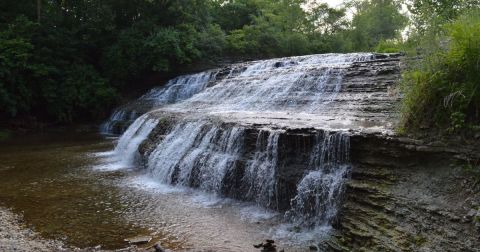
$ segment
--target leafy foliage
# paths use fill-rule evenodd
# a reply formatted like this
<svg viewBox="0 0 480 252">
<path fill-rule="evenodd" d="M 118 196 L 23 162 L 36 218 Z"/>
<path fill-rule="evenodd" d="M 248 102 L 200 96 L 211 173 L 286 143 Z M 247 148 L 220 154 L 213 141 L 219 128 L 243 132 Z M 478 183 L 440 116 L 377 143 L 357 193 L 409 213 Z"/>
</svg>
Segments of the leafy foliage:
<svg viewBox="0 0 480 252">
<path fill-rule="evenodd" d="M 381 53 L 397 53 L 402 51 L 403 46 L 400 42 L 392 40 L 381 40 L 377 45 L 375 48 L 375 51 Z"/>
<path fill-rule="evenodd" d="M 480 10 L 473 10 L 461 16 L 453 22 L 447 23 L 443 27 L 446 36 L 438 36 L 437 41 L 444 42 L 444 46 L 439 46 L 434 52 L 427 54 L 417 67 L 405 73 L 404 78 L 404 89 L 405 95 L 403 109 L 403 126 L 406 130 L 411 131 L 419 127 L 434 127 L 441 130 L 445 129 L 446 133 L 454 133 L 480 124 L 480 69 Z"/>
<path fill-rule="evenodd" d="M 11 135 L 11 133 L 7 130 L 0 129 L 0 141 L 2 141 L 8 139 Z"/>
<path fill-rule="evenodd" d="M 32 115 L 43 120 L 66 122 L 98 119 L 104 117 L 116 102 L 146 76 L 155 72 L 163 74 L 173 74 L 188 66 L 205 62 L 212 62 L 226 57 L 236 59 L 257 58 L 359 50 L 372 50 L 382 40 L 397 39 L 406 19 L 399 11 L 399 5 L 390 0 L 356 1 L 352 6 L 357 9 L 351 23 L 347 17 L 345 8 L 331 8 L 327 5 L 309 0 L 104 0 L 31 1 L 23 0 L 5 0 L 0 2 L 0 119 L 11 119 Z M 42 3 L 40 16 L 37 16 L 38 3 Z"/>
<path fill-rule="evenodd" d="M 375 47 L 377 45 L 382 41 L 398 38 L 402 29 L 407 25 L 407 17 L 403 15 L 399 12 L 400 6 L 398 1 L 388 0 L 369 0 L 367 1 L 353 1 L 349 3 L 350 6 L 354 6 L 357 12 L 352 21 L 353 31 L 352 29 L 351 36 L 352 41 L 355 50 L 368 50 Z"/>
<path fill-rule="evenodd" d="M 477 8 L 480 6 L 480 0 L 407 0 L 406 4 L 412 16 L 413 27 L 415 31 L 423 35 L 427 33 L 437 33 L 441 31 L 444 24 L 454 20 L 466 10 Z"/>
<path fill-rule="evenodd" d="M 108 87 L 106 82 L 93 67 L 74 54 L 68 54 L 76 49 L 77 44 L 67 39 L 62 41 L 64 47 L 56 47 L 60 41 L 55 41 L 63 34 L 54 34 L 55 42 L 50 36 L 42 36 L 46 31 L 39 25 L 30 21 L 24 16 L 20 16 L 10 24 L 6 30 L 0 33 L 0 105 L 7 116 L 14 117 L 18 115 L 31 113 L 62 122 L 72 121 L 75 116 L 87 115 L 99 108 L 112 104 L 116 94 L 114 90 Z"/>
</svg>

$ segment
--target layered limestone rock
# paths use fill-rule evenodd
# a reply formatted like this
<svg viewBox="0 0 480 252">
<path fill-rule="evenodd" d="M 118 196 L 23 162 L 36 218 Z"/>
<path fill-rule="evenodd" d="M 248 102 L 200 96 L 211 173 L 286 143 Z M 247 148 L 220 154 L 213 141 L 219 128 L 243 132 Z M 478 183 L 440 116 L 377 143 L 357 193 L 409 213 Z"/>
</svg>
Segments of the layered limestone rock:
<svg viewBox="0 0 480 252">
<path fill-rule="evenodd" d="M 337 129 L 347 130 L 352 129 L 367 128 L 374 132 L 391 130 L 396 122 L 396 105 L 399 99 L 396 86 L 400 73 L 400 54 L 354 54 L 340 55 L 332 54 L 295 57 L 234 64 L 222 68 L 191 75 L 180 76 L 170 81 L 163 87 L 155 88 L 137 100 L 118 108 L 102 126 L 102 133 L 121 133 L 138 117 L 148 111 L 155 109 L 173 113 L 187 113 L 192 117 L 221 117 L 222 120 L 236 123 L 272 125 L 285 128 L 306 127 Z"/>
<path fill-rule="evenodd" d="M 367 54 L 346 57 L 345 61 L 335 62 L 337 55 L 325 56 L 316 59 L 313 55 L 309 58 L 295 57 L 235 65 L 221 71 L 228 74 L 223 74 L 220 80 L 211 82 L 208 89 L 183 102 L 160 108 L 159 111 L 174 113 L 188 113 L 191 118 L 206 117 L 204 116 L 219 118 L 223 121 L 246 125 L 262 125 L 281 128 L 314 128 L 334 130 L 356 130 L 372 132 L 391 132 L 397 121 L 397 108 L 399 97 L 396 85 L 400 77 L 400 54 Z M 321 63 L 324 57 L 327 63 Z"/>
<path fill-rule="evenodd" d="M 341 203 L 338 208 L 339 212 L 334 221 L 335 232 L 331 239 L 323 243 L 324 248 L 328 251 L 477 251 L 480 245 L 480 229 L 476 218 L 480 204 L 480 194 L 472 190 L 471 174 L 462 168 L 465 159 L 476 159 L 480 158 L 474 148 L 453 148 L 439 144 L 429 144 L 406 138 L 357 132 L 350 135 L 350 168 L 344 176 L 349 178 L 346 182 L 345 193 L 337 199 Z M 276 160 L 275 191 L 270 197 L 258 198 L 264 206 L 288 213 L 292 208 L 293 200 L 298 192 L 298 184 L 312 169 L 311 157 L 316 145 L 318 135 L 326 132 L 312 128 L 282 129 L 280 133 L 278 139 L 278 151 Z M 230 170 L 222 184 L 220 193 L 231 198 L 254 201 L 254 197 L 248 195 L 250 185 L 243 181 L 249 161 L 255 158 L 259 136 L 266 148 L 268 140 L 264 125 L 245 127 L 245 136 L 242 140 L 243 148 L 234 169 Z M 182 118 L 174 116 L 164 118 L 140 149 L 142 154 L 149 154 Z M 234 124 L 216 120 L 209 122 L 225 130 L 238 126 Z M 199 187 L 201 182 L 192 180 L 188 186 Z"/>
<path fill-rule="evenodd" d="M 480 246 L 474 217 L 480 204 L 479 194 L 471 191 L 469 175 L 454 161 L 479 158 L 474 149 L 450 147 L 439 144 L 428 144 L 395 136 L 394 129 L 397 122 L 397 106 L 400 98 L 396 85 L 400 78 L 401 54 L 348 54 L 344 55 L 317 55 L 277 59 L 237 64 L 198 75 L 204 77 L 194 80 L 195 92 L 185 87 L 177 87 L 186 98 L 174 104 L 149 102 L 148 109 L 156 108 L 140 119 L 156 125 L 151 127 L 142 127 L 134 123 L 127 133 L 150 132 L 148 137 L 138 148 L 143 165 L 150 176 L 164 183 L 191 187 L 228 197 L 255 202 L 284 213 L 287 219 L 306 228 L 334 224 L 335 230 L 330 239 L 321 244 L 327 250 L 353 251 L 476 251 Z M 157 90 L 160 98 L 171 97 L 166 90 Z"/>
<path fill-rule="evenodd" d="M 352 137 L 352 160 L 354 168 L 346 190 L 345 198 L 336 226 L 338 232 L 331 241 L 327 242 L 329 250 L 344 251 L 480 251 L 480 229 L 475 216 L 480 206 L 480 193 L 473 190 L 472 175 L 462 167 L 466 158 L 470 160 L 479 159 L 479 153 L 473 147 L 453 148 L 439 144 L 428 144 L 410 139 L 369 135 Z"/>
</svg>

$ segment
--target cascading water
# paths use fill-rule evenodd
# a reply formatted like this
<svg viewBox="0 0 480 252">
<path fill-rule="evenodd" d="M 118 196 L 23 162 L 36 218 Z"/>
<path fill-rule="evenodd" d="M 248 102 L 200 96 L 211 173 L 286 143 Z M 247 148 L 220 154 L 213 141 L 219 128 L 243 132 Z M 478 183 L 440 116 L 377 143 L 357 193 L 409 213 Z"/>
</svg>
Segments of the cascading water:
<svg viewBox="0 0 480 252">
<path fill-rule="evenodd" d="M 344 132 L 332 133 L 325 131 L 318 134 L 316 138 L 316 144 L 314 149 L 310 156 L 310 169 L 299 183 L 297 187 L 297 195 L 291 200 L 291 210 L 286 213 L 286 216 L 295 222 L 303 225 L 314 226 L 328 225 L 336 215 L 339 201 L 344 189 L 344 184 L 351 168 L 349 163 L 350 141 L 350 136 Z"/>
<path fill-rule="evenodd" d="M 135 120 L 138 116 L 138 112 L 134 110 L 127 110 L 123 108 L 117 108 L 113 113 L 109 119 L 100 126 L 100 129 L 101 133 L 106 134 L 110 134 L 114 132 L 114 127 L 118 124 L 122 122 L 126 122 Z"/>
<path fill-rule="evenodd" d="M 279 207 L 275 199 L 277 195 L 276 190 L 276 174 L 278 155 L 278 144 L 280 133 L 279 131 L 260 131 L 257 138 L 255 153 L 253 159 L 249 160 L 247 163 L 244 175 L 242 179 L 242 183 L 246 189 L 245 200 L 249 200 L 254 201 L 264 206 L 275 208 Z M 264 139 L 266 135 L 268 139 Z"/>
<path fill-rule="evenodd" d="M 178 124 L 148 156 L 147 166 L 152 176 L 165 183 L 198 188 L 220 195 L 226 194 L 231 182 L 227 177 L 242 162 L 246 165 L 242 178 L 236 178 L 240 188 L 233 188 L 239 193 L 238 197 L 244 200 L 254 201 L 263 206 L 276 208 L 275 180 L 277 165 L 276 161 L 278 155 L 277 151 L 279 137 L 282 131 L 259 131 L 254 154 L 246 160 L 242 160 L 245 149 L 245 129 L 241 127 L 226 128 L 207 121 L 198 121 Z"/>
<path fill-rule="evenodd" d="M 200 73 L 180 76 L 175 78 L 171 80 L 163 87 L 158 88 L 154 88 L 140 98 L 140 99 L 145 100 L 152 100 L 155 105 L 160 105 L 173 103 L 187 99 L 200 92 L 204 90 L 209 82 L 215 80 L 218 71 L 206 71 Z"/>
<path fill-rule="evenodd" d="M 279 168 L 278 159 L 279 138 L 284 131 L 272 130 L 258 130 L 254 153 L 250 156 L 245 156 L 245 128 L 239 127 L 226 127 L 207 121 L 196 121 L 177 124 L 165 137 L 148 156 L 147 167 L 152 176 L 165 183 L 198 188 L 220 195 L 225 195 L 225 189 L 232 182 L 225 177 L 238 168 L 238 164 L 243 162 L 244 166 L 241 178 L 237 178 L 238 193 L 240 199 L 257 202 L 261 206 L 278 209 L 277 172 Z M 286 216 L 295 222 L 308 225 L 320 225 L 327 224 L 335 217 L 339 197 L 342 193 L 345 180 L 350 170 L 349 159 L 349 136 L 346 132 L 331 133 L 327 131 L 317 134 L 315 147 L 309 155 L 309 169 L 299 183 L 297 187 L 297 196 L 291 200 L 291 209 L 287 212 Z"/>
<path fill-rule="evenodd" d="M 244 63 L 233 65 L 227 70 L 206 72 L 174 79 L 164 89 L 154 89 L 139 100 L 154 101 L 156 111 L 141 117 L 132 124 L 119 141 L 116 152 L 124 154 L 127 163 L 133 163 L 139 145 L 159 121 L 150 118 L 160 117 L 164 114 L 174 115 L 181 114 L 175 125 L 167 125 L 169 129 L 143 156 L 149 175 L 163 183 L 196 188 L 219 195 L 255 202 L 263 206 L 286 212 L 285 216 L 293 222 L 310 227 L 314 226 L 329 225 L 336 215 L 346 179 L 351 169 L 349 162 L 349 135 L 344 131 L 324 127 L 328 120 L 314 121 L 311 132 L 317 132 L 313 149 L 308 152 L 300 153 L 296 165 L 300 167 L 306 162 L 303 175 L 296 178 L 296 195 L 283 200 L 286 186 L 279 178 L 282 169 L 296 169 L 296 167 L 285 167 L 288 163 L 284 152 L 288 143 L 286 135 L 290 124 L 324 114 L 334 118 L 354 114 L 361 99 L 343 94 L 345 87 L 344 80 L 352 64 L 376 59 L 374 54 L 337 54 L 303 56 Z M 245 114 L 266 119 L 259 124 L 245 122 L 242 117 L 232 120 L 232 114 Z M 266 117 L 267 113 L 283 113 L 290 116 L 281 117 L 282 124 L 276 125 L 273 117 Z M 299 114 L 307 114 L 303 117 L 295 117 Z M 350 100 L 358 103 L 349 104 Z M 221 77 L 216 77 L 222 71 Z"/>
<path fill-rule="evenodd" d="M 200 110 L 218 113 L 224 111 L 272 111 L 295 112 L 320 113 L 326 110 L 325 105 L 335 99 L 336 94 L 340 91 L 345 70 L 352 62 L 369 60 L 375 57 L 371 54 L 330 55 L 317 55 L 276 59 L 250 63 L 239 73 L 220 80 L 211 87 L 183 102 L 170 107 L 174 109 L 180 109 L 185 110 L 194 107 Z"/>
<path fill-rule="evenodd" d="M 136 157 L 138 154 L 138 148 L 141 143 L 145 140 L 158 123 L 158 119 L 149 118 L 149 114 L 145 114 L 137 119 L 128 129 L 122 136 L 119 140 L 114 150 L 114 155 L 119 158 L 118 164 L 124 167 L 129 167 L 133 165 Z"/>
<path fill-rule="evenodd" d="M 121 126 L 125 128 L 129 123 L 134 121 L 137 117 L 146 112 L 159 106 L 178 102 L 187 99 L 206 88 L 209 82 L 215 80 L 218 71 L 208 71 L 200 73 L 180 76 L 171 80 L 164 86 L 152 89 L 147 93 L 132 103 L 121 107 L 115 110 L 107 121 L 104 122 L 100 127 L 100 132 L 104 134 L 111 134 L 116 132 L 115 128 Z"/>
<path fill-rule="evenodd" d="M 216 193 L 221 193 L 224 178 L 228 171 L 233 168 L 242 148 L 244 129 L 235 127 L 225 129 L 213 124 L 203 121 L 197 122 L 189 122 L 178 124 L 152 152 L 149 156 L 147 164 L 148 168 L 153 176 L 165 183 L 176 184 L 184 186 L 198 187 L 204 190 Z"/>
</svg>

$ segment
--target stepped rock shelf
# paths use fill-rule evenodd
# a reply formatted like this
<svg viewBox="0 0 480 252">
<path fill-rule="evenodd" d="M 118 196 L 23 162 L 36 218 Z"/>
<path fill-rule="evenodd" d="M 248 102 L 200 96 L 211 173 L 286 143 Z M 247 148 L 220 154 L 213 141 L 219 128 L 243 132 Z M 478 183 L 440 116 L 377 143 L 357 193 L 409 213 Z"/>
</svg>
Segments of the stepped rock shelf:
<svg viewBox="0 0 480 252">
<path fill-rule="evenodd" d="M 154 89 L 137 100 L 118 109 L 102 127 L 103 132 L 118 133 L 126 129 L 115 150 L 126 164 L 140 163 L 150 176 L 164 183 L 191 187 L 231 198 L 256 202 L 260 205 L 285 213 L 285 219 L 305 228 L 333 226 L 327 237 L 319 241 L 325 250 L 406 251 L 432 250 L 455 251 L 479 251 L 479 234 L 471 213 L 480 203 L 479 195 L 467 190 L 465 175 L 449 166 L 454 160 L 475 152 L 467 148 L 457 151 L 397 137 L 393 131 L 397 121 L 399 95 L 397 85 L 400 78 L 401 54 L 363 54 L 314 55 L 241 63 L 197 74 L 177 77 L 163 87 Z"/>
</svg>

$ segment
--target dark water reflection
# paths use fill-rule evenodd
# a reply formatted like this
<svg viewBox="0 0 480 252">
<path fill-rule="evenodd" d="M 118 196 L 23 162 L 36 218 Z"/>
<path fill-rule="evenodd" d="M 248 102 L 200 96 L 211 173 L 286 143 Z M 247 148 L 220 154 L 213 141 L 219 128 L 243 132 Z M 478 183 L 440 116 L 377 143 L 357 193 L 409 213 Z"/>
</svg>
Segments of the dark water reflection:
<svg viewBox="0 0 480 252">
<path fill-rule="evenodd" d="M 130 206 L 118 200 L 123 193 L 120 188 L 111 183 L 102 183 L 102 181 L 115 181 L 125 175 L 121 173 L 104 173 L 92 172 L 91 165 L 93 157 L 88 153 L 111 149 L 113 145 L 112 140 L 107 140 L 94 133 L 76 132 L 64 132 L 63 131 L 16 137 L 0 143 L 0 203 L 18 213 L 22 213 L 26 222 L 46 237 L 60 239 L 74 246 L 85 247 L 101 245 L 106 248 L 116 248 L 124 246 L 123 238 L 148 232 L 143 228 L 137 227 L 120 216 L 127 211 Z"/>
<path fill-rule="evenodd" d="M 96 154 L 112 150 L 114 146 L 114 140 L 105 138 L 95 133 L 58 131 L 49 133 L 21 136 L 0 143 L 0 205 L 11 208 L 14 212 L 23 214 L 25 222 L 45 237 L 63 240 L 67 244 L 82 248 L 100 246 L 109 249 L 118 249 L 126 246 L 124 238 L 140 235 L 148 235 L 154 238 L 146 247 L 160 241 L 162 246 L 175 250 L 189 249 L 213 251 L 255 251 L 251 245 L 267 238 L 275 238 L 279 245 L 291 251 L 304 251 L 305 245 L 287 245 L 290 240 L 302 240 L 313 234 L 291 233 L 281 221 L 281 215 L 248 203 L 237 202 L 192 190 L 173 188 L 159 184 L 142 170 L 99 170 L 95 168 L 104 165 L 106 159 Z M 282 244 L 282 237 L 288 237 L 288 242 Z"/>
</svg>

